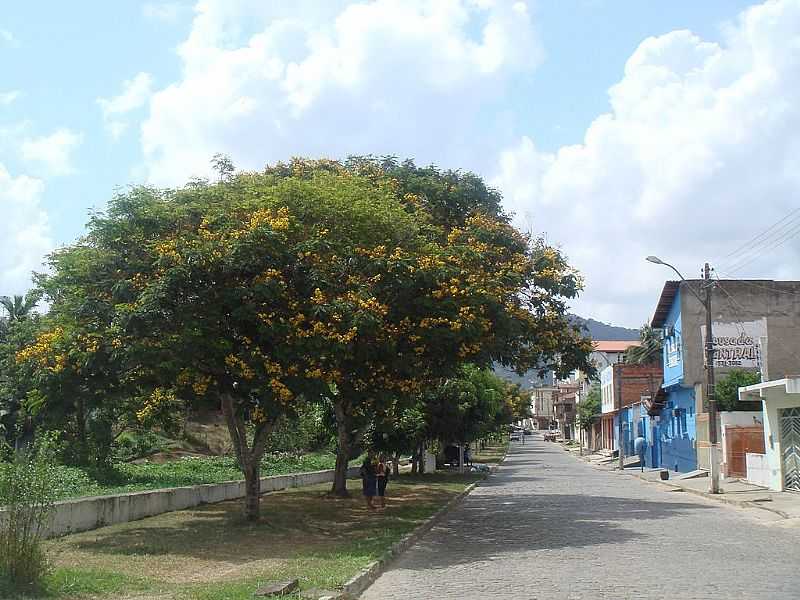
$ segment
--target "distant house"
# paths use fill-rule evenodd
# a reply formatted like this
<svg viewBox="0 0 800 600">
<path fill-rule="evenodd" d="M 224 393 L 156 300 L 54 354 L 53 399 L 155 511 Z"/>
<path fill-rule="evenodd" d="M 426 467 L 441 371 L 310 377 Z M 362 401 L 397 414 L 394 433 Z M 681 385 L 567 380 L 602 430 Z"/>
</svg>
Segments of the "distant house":
<svg viewBox="0 0 800 600">
<path fill-rule="evenodd" d="M 577 407 L 587 396 L 592 385 L 599 382 L 599 375 L 604 368 L 623 362 L 625 352 L 628 348 L 641 345 L 639 341 L 597 340 L 592 342 L 594 349 L 589 358 L 590 362 L 596 368 L 596 374 L 594 378 L 590 378 L 588 374 L 579 370 L 572 373 L 570 377 L 562 382 L 567 385 L 575 386 L 573 420 L 577 413 Z M 598 450 L 604 447 L 602 443 L 602 424 L 599 418 L 586 435 L 582 435 L 574 422 L 571 429 L 576 438 L 581 438 L 581 443 L 590 450 Z"/>
<path fill-rule="evenodd" d="M 623 442 L 623 453 L 627 456 L 634 455 L 634 439 L 639 436 L 645 437 L 649 423 L 648 411 L 654 390 L 658 390 L 662 381 L 662 368 L 660 364 L 652 365 L 635 365 L 619 363 L 608 366 L 601 373 L 601 414 L 602 446 L 604 450 L 614 451 L 618 449 L 621 434 Z"/>
</svg>

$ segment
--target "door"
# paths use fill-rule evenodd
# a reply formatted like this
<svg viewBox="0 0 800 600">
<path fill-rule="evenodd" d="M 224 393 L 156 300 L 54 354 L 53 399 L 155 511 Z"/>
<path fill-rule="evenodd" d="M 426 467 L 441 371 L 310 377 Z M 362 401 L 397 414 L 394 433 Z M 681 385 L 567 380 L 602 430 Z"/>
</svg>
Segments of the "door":
<svg viewBox="0 0 800 600">
<path fill-rule="evenodd" d="M 781 437 L 782 462 L 784 486 L 786 490 L 800 491 L 800 406 L 786 409 L 779 409 L 779 414 Z"/>
<path fill-rule="evenodd" d="M 764 454 L 765 450 L 763 427 L 737 427 L 727 426 L 725 431 L 727 460 L 726 469 L 726 477 L 746 478 L 746 453 Z"/>
</svg>

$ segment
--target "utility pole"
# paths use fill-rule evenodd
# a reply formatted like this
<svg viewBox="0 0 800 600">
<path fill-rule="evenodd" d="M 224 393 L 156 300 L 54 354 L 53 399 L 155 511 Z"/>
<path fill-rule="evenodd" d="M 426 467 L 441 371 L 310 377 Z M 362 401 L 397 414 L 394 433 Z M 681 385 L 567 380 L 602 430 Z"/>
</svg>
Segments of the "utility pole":
<svg viewBox="0 0 800 600">
<path fill-rule="evenodd" d="M 717 458 L 718 429 L 717 424 L 717 410 L 715 394 L 714 349 L 712 323 L 712 294 L 713 284 L 711 280 L 709 263 L 705 263 L 703 273 L 705 292 L 705 306 L 706 335 L 705 344 L 706 366 L 706 387 L 705 394 L 708 401 L 709 431 L 709 444 L 710 480 L 709 493 L 714 494 L 720 494 L 719 477 L 719 464 Z"/>
<path fill-rule="evenodd" d="M 614 374 L 615 384 L 615 394 L 617 397 L 617 409 L 619 425 L 618 430 L 618 467 L 622 472 L 624 469 L 624 432 L 622 414 L 622 370 L 619 364 L 614 364 L 612 368 Z"/>
<path fill-rule="evenodd" d="M 669 267 L 678 275 L 687 288 L 697 299 L 705 309 L 706 332 L 705 349 L 705 386 L 704 397 L 708 402 L 709 428 L 709 451 L 710 477 L 709 492 L 713 494 L 720 494 L 719 479 L 719 463 L 717 459 L 717 444 L 718 438 L 717 415 L 717 409 L 715 397 L 714 351 L 712 320 L 712 297 L 713 283 L 711 279 L 711 270 L 709 264 L 705 263 L 703 271 L 703 285 L 705 289 L 705 294 L 702 298 L 677 269 L 672 265 L 663 261 L 659 258 L 651 255 L 645 258 L 648 262 Z"/>
</svg>

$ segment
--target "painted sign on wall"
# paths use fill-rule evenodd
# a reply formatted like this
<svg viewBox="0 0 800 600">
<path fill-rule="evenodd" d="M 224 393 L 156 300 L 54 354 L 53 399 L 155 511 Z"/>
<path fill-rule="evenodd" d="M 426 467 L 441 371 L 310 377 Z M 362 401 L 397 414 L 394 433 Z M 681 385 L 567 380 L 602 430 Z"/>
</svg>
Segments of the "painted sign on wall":
<svg viewBox="0 0 800 600">
<path fill-rule="evenodd" d="M 733 322 L 713 322 L 714 367 L 722 367 L 759 368 L 761 364 L 761 353 L 760 338 L 767 336 L 767 330 L 765 318 L 757 321 Z M 701 326 L 702 341 L 705 346 L 706 335 L 705 326 Z"/>
</svg>

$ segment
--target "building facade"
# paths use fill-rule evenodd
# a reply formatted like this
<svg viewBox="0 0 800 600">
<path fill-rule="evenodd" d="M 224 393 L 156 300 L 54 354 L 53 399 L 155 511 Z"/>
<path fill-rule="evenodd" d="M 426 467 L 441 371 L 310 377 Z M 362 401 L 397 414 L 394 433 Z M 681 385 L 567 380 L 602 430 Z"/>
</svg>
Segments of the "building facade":
<svg viewBox="0 0 800 600">
<path fill-rule="evenodd" d="M 637 436 L 647 437 L 647 429 L 650 425 L 648 412 L 650 400 L 661 384 L 662 378 L 662 368 L 660 364 L 648 365 L 615 364 L 608 367 L 601 372 L 601 417 L 603 448 L 610 451 L 617 451 L 621 437 L 623 445 L 623 455 L 634 456 L 634 441 Z"/>
<path fill-rule="evenodd" d="M 541 386 L 533 389 L 531 393 L 531 405 L 532 419 L 535 427 L 541 430 L 548 430 L 554 423 L 554 400 L 558 390 L 555 386 Z"/>
<path fill-rule="evenodd" d="M 650 465 L 682 472 L 709 468 L 710 449 L 708 408 L 704 391 L 705 371 L 705 306 L 695 294 L 704 294 L 705 280 L 666 281 L 650 325 L 663 331 L 664 341 L 662 359 L 664 376 L 661 391 L 652 401 L 648 417 L 650 423 L 648 441 L 653 451 Z M 761 371 L 767 363 L 771 379 L 785 377 L 796 370 L 800 336 L 800 282 L 763 280 L 723 280 L 713 282 L 711 298 L 715 372 L 718 381 L 734 368 Z"/>
</svg>

